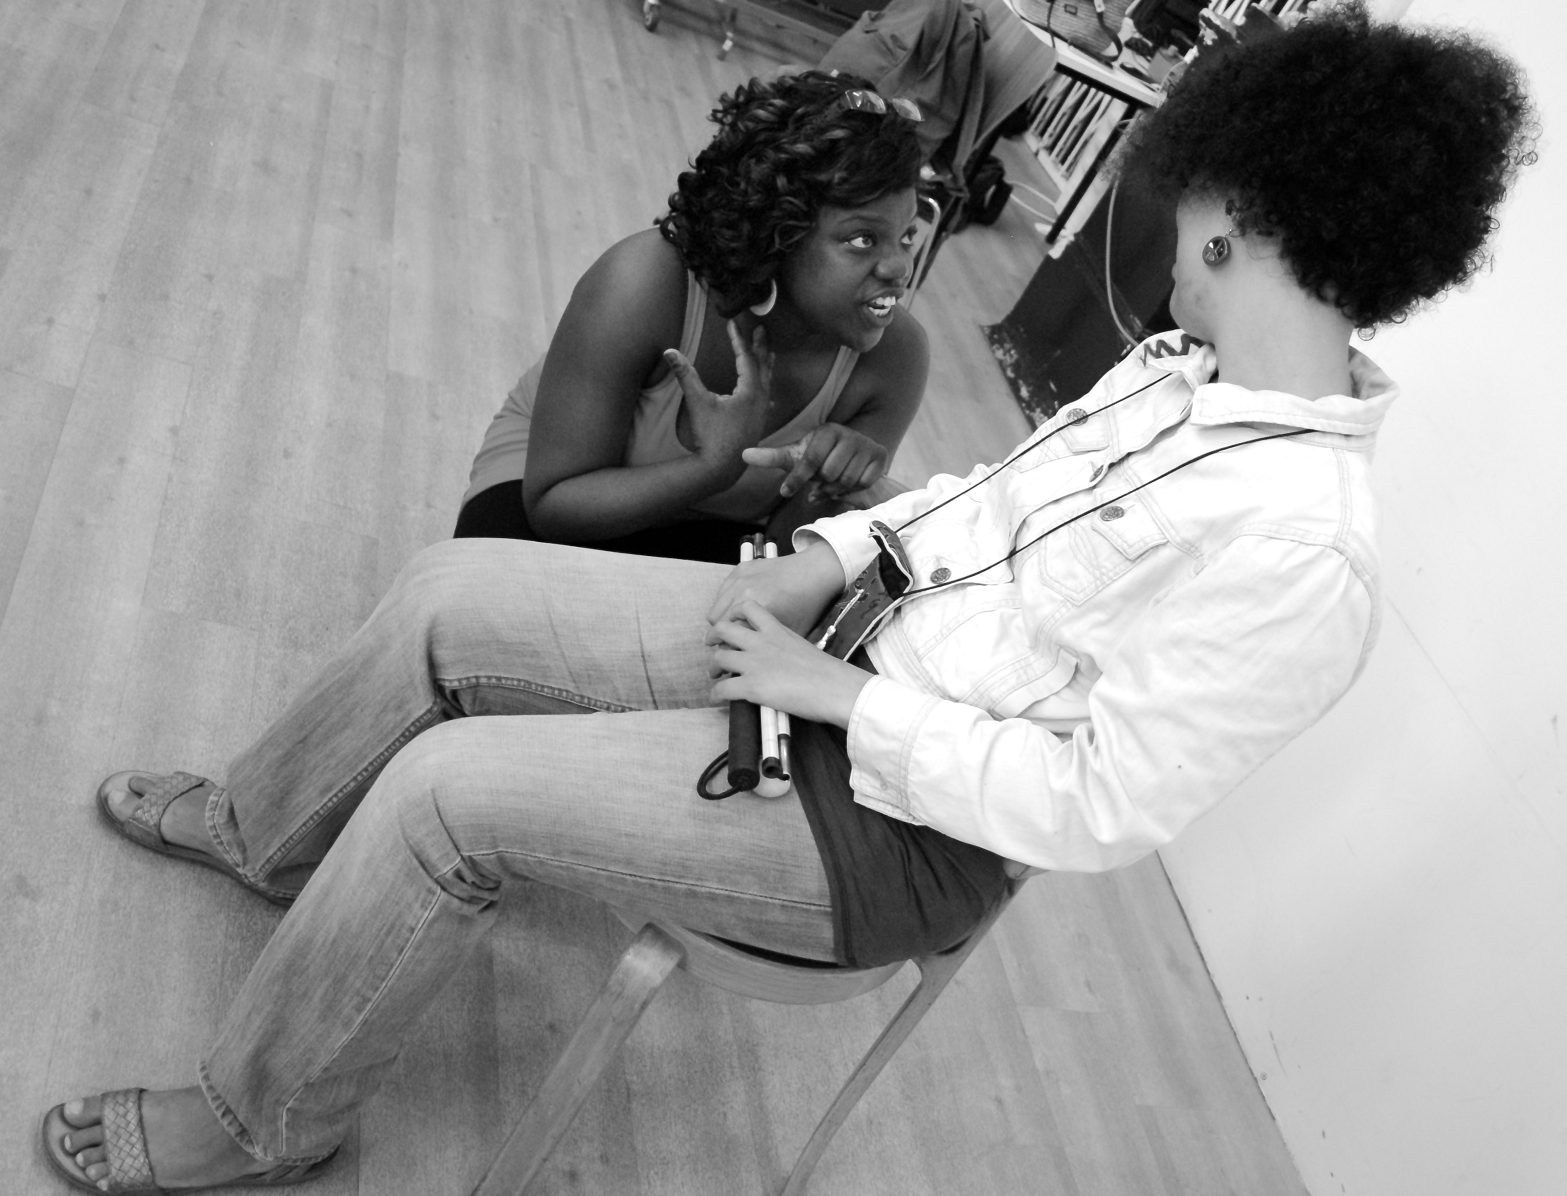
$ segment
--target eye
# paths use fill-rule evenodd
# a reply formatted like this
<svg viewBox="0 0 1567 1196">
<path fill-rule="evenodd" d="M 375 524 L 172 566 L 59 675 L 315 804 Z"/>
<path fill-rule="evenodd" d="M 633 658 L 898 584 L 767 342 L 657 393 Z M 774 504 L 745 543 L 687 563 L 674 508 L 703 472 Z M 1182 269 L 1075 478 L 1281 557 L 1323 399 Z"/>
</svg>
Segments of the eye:
<svg viewBox="0 0 1567 1196">
<path fill-rule="evenodd" d="M 869 249 L 875 246 L 875 236 L 868 232 L 861 232 L 847 238 L 845 243 L 855 249 Z"/>
<path fill-rule="evenodd" d="M 910 226 L 901 237 L 901 244 L 905 247 L 912 247 L 917 239 L 918 233 L 917 226 Z"/>
</svg>

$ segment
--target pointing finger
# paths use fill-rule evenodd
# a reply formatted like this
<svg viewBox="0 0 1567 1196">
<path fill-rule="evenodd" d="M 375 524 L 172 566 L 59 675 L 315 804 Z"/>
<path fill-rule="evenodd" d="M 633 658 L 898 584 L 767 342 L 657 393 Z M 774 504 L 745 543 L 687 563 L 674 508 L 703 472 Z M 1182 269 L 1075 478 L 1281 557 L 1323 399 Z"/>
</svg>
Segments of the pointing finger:
<svg viewBox="0 0 1567 1196">
<path fill-rule="evenodd" d="M 741 451 L 742 459 L 748 464 L 762 468 L 787 469 L 795 462 L 789 447 L 750 447 Z"/>
</svg>

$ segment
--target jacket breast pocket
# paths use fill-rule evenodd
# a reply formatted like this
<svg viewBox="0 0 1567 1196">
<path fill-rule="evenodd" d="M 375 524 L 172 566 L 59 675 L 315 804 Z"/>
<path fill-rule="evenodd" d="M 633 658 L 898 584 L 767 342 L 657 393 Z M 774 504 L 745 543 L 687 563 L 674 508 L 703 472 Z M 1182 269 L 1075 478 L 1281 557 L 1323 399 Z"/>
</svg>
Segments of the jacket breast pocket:
<svg viewBox="0 0 1567 1196">
<path fill-rule="evenodd" d="M 1169 539 L 1144 503 L 1129 502 L 1108 505 L 1048 535 L 1042 543 L 1037 566 L 1041 582 L 1075 604 L 1080 604 L 1131 569 L 1137 560 Z"/>
</svg>

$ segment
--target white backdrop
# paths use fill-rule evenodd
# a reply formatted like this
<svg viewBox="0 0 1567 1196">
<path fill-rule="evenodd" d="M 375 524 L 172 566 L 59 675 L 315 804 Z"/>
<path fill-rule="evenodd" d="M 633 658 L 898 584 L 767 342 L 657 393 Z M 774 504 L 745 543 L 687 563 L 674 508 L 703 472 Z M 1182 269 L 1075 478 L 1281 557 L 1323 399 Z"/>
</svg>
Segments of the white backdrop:
<svg viewBox="0 0 1567 1196">
<path fill-rule="evenodd" d="M 1562 749 L 1567 699 L 1567 339 L 1562 323 L 1567 207 L 1567 14 L 1556 0 L 1388 0 L 1377 7 L 1406 21 L 1465 25 L 1488 35 L 1528 68 L 1546 127 L 1540 156 L 1503 212 L 1493 273 L 1363 348 L 1405 387 L 1385 426 L 1376 461 L 1386 590 L 1384 635 L 1367 673 L 1341 706 L 1163 855 L 1251 1063 L 1313 1196 L 1558 1196 L 1567 1191 L 1567 788 Z"/>
</svg>

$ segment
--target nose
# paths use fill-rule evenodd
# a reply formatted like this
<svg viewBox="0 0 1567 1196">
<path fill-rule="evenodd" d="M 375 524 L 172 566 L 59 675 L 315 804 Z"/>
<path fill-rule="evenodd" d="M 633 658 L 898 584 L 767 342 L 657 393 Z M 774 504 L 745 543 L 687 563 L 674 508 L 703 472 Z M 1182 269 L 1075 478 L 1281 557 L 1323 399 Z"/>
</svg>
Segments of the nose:
<svg viewBox="0 0 1567 1196">
<path fill-rule="evenodd" d="M 891 243 L 878 259 L 875 269 L 876 277 L 885 282 L 905 282 L 911 273 L 913 260 L 912 248 L 899 241 Z"/>
</svg>

